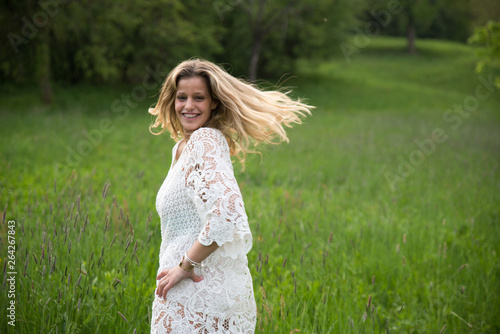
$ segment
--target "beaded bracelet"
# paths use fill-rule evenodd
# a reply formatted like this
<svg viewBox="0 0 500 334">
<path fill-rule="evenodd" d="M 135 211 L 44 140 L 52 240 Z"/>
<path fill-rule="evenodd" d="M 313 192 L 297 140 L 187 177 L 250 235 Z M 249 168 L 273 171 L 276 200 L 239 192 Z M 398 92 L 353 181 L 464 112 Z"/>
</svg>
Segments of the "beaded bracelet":
<svg viewBox="0 0 500 334">
<path fill-rule="evenodd" d="M 204 267 L 205 266 L 201 263 L 198 263 L 194 261 L 193 261 L 188 257 L 187 252 L 186 252 L 184 256 L 185 259 L 195 268 L 200 269 Z"/>
</svg>

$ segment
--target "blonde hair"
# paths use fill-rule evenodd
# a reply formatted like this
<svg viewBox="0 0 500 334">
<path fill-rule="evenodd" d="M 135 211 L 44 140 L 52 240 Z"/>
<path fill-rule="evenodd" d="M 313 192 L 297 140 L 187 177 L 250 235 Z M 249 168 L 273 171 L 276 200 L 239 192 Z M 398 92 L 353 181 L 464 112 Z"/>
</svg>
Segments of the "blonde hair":
<svg viewBox="0 0 500 334">
<path fill-rule="evenodd" d="M 289 141 L 283 126 L 290 127 L 294 124 L 302 124 L 301 118 L 310 115 L 313 107 L 304 103 L 299 99 L 295 100 L 289 97 L 290 92 L 270 91 L 264 91 L 229 74 L 225 70 L 211 62 L 201 59 L 192 59 L 182 62 L 171 71 L 164 82 L 156 107 L 149 110 L 151 114 L 157 116 L 156 120 L 150 127 L 150 132 L 156 135 L 163 133 L 167 128 L 172 138 L 177 141 L 185 137 L 182 126 L 175 111 L 175 98 L 178 83 L 181 78 L 201 77 L 207 85 L 209 93 L 218 106 L 212 111 L 211 118 L 204 126 L 219 129 L 227 139 L 231 154 L 239 159 L 243 167 L 246 153 L 257 153 L 249 148 L 251 144 L 255 146 L 261 142 L 277 144 L 283 141 Z M 161 130 L 155 133 L 151 130 L 161 125 Z M 278 142 L 274 142 L 276 138 L 280 138 Z"/>
</svg>

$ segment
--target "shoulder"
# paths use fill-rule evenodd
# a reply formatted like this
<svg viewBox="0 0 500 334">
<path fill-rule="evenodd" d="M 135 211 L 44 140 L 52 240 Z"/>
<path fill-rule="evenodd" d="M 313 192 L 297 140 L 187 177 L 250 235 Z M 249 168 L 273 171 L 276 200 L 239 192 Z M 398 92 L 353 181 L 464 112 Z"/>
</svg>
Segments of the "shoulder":
<svg viewBox="0 0 500 334">
<path fill-rule="evenodd" d="M 221 131 L 217 129 L 204 127 L 196 130 L 192 133 L 188 142 L 189 150 L 192 151 L 194 156 L 199 158 L 206 157 L 217 157 L 227 159 L 230 161 L 230 152 L 227 140 Z"/>
<path fill-rule="evenodd" d="M 217 139 L 221 137 L 224 138 L 224 137 L 221 131 L 217 129 L 208 127 L 201 127 L 193 132 L 191 136 L 191 139 L 202 139 L 206 137 L 211 138 Z"/>
<path fill-rule="evenodd" d="M 194 143 L 199 142 L 209 143 L 213 143 L 213 145 L 220 146 L 227 146 L 227 141 L 223 134 L 220 130 L 206 127 L 202 127 L 194 131 L 190 137 L 190 141 Z"/>
</svg>

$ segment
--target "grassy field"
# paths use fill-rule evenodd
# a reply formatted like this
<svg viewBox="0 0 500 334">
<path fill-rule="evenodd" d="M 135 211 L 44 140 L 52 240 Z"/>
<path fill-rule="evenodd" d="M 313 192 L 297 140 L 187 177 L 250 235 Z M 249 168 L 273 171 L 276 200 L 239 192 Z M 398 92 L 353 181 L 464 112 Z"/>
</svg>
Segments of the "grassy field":
<svg viewBox="0 0 500 334">
<path fill-rule="evenodd" d="M 350 65 L 342 58 L 320 63 L 300 62 L 296 77 L 286 82 L 318 109 L 303 125 L 290 130 L 290 144 L 264 148 L 262 162 L 258 156 L 249 157 L 245 173 L 235 166 L 255 239 L 249 258 L 259 315 L 257 327 L 259 333 L 499 333 L 500 329 L 500 226 L 500 95 L 488 86 L 488 75 L 476 76 L 473 48 L 441 41 L 420 41 L 418 56 L 406 56 L 402 39 L 373 38 L 369 46 L 353 57 Z M 160 242 L 159 221 L 154 205 L 156 193 L 168 171 L 172 141 L 166 136 L 149 135 L 147 107 L 155 102 L 153 90 L 137 105 L 123 96 L 134 94 L 134 87 L 77 87 L 56 87 L 56 103 L 52 108 L 39 107 L 35 89 L 2 88 L 0 112 L 1 150 L 0 209 L 5 209 L 1 230 L 3 281 L 0 324 L 1 333 L 148 333 Z M 7 307 L 15 300 L 15 327 L 8 326 Z M 15 254 L 8 252 L 9 232 L 14 234 Z M 14 269 L 9 268 L 9 254 L 16 257 Z"/>
</svg>

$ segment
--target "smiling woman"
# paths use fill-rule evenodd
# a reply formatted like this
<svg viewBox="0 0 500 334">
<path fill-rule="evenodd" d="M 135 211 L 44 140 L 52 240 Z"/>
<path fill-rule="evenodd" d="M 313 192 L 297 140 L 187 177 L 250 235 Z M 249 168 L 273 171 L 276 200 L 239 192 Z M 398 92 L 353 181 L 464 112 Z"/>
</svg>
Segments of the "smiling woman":
<svg viewBox="0 0 500 334">
<path fill-rule="evenodd" d="M 165 81 L 156 107 L 148 111 L 158 117 L 151 128 L 162 126 L 160 133 L 167 129 L 178 143 L 174 147 L 172 153 L 172 163 L 168 174 L 157 195 L 156 207 L 161 219 L 161 243 L 156 293 L 152 310 L 151 333 L 254 333 L 256 320 L 256 307 L 247 256 L 252 246 L 252 237 L 240 190 L 234 176 L 230 155 L 243 155 L 247 152 L 250 142 L 272 142 L 277 135 L 282 140 L 288 140 L 283 127 L 302 122 L 300 117 L 309 114 L 312 107 L 292 99 L 286 94 L 275 91 L 264 92 L 249 84 L 235 78 L 214 64 L 203 60 L 196 59 L 182 62 L 170 73 Z"/>
<path fill-rule="evenodd" d="M 202 77 L 193 77 L 179 80 L 177 93 L 175 103 L 175 109 L 177 116 L 180 121 L 187 137 L 195 130 L 201 127 L 210 119 L 212 110 L 213 110 L 217 107 L 217 103 L 212 98 L 208 90 L 207 84 Z"/>
</svg>

